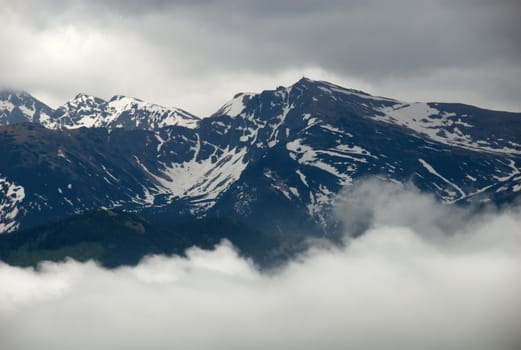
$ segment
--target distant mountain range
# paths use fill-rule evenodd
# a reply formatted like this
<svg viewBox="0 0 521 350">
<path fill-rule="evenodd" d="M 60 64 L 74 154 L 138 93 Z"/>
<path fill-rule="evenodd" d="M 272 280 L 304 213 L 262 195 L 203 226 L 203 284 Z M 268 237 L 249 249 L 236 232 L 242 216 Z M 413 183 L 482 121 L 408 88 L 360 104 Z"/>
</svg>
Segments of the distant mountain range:
<svg viewBox="0 0 521 350">
<path fill-rule="evenodd" d="M 7 125 L 26 122 L 38 123 L 49 129 L 73 129 L 84 127 L 105 128 L 109 129 L 116 128 L 153 130 L 168 126 L 179 125 L 192 128 L 197 126 L 199 118 L 181 109 L 175 108 L 168 108 L 153 104 L 134 98 L 122 96 L 114 96 L 108 101 L 82 93 L 78 94 L 71 100 L 55 110 L 46 105 L 25 92 L 5 90 L 0 92 L 0 125 Z"/>
<path fill-rule="evenodd" d="M 303 78 L 291 86 L 255 93 L 239 93 L 211 116 L 201 119 L 181 109 L 162 107 L 129 97 L 115 96 L 108 101 L 82 93 L 55 110 L 25 92 L 0 91 L 0 221 L 0 233 L 30 227 L 91 209 L 112 208 L 135 212 L 153 222 L 170 224 L 202 218 L 232 218 L 259 232 L 276 235 L 328 235 L 338 226 L 331 212 L 336 196 L 343 188 L 364 177 L 375 176 L 395 182 L 415 184 L 420 190 L 434 194 L 439 200 L 449 204 L 458 204 L 490 202 L 500 205 L 518 200 L 521 193 L 521 114 L 488 110 L 462 104 L 444 103 L 410 103 L 372 95 L 326 82 Z"/>
</svg>

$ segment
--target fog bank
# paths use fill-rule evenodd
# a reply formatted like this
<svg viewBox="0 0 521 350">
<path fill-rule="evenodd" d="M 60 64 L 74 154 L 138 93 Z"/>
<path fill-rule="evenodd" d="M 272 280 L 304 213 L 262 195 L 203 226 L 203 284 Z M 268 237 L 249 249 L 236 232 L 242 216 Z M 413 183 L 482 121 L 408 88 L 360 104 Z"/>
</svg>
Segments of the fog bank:
<svg viewBox="0 0 521 350">
<path fill-rule="evenodd" d="M 0 264 L 0 348 L 13 350 L 26 349 L 290 349 L 519 349 L 521 329 L 521 214 L 519 209 L 475 215 L 463 210 L 450 209 L 413 189 L 404 189 L 369 181 L 353 188 L 338 207 L 338 214 L 346 219 L 346 230 L 363 227 L 367 230 L 356 239 L 346 238 L 346 247 L 336 248 L 315 247 L 277 271 L 259 272 L 251 262 L 240 257 L 229 243 L 224 242 L 211 251 L 192 248 L 185 258 L 156 256 L 146 258 L 138 266 L 107 270 L 91 262 L 44 263 L 38 270 L 18 268 Z"/>
</svg>

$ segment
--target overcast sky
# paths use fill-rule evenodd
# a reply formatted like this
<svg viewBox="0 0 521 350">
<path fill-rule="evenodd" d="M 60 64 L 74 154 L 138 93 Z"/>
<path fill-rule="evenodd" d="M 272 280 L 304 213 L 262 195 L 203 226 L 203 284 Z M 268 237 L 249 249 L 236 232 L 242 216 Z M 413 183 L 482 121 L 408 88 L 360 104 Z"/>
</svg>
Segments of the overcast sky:
<svg viewBox="0 0 521 350">
<path fill-rule="evenodd" d="M 239 91 L 258 91 L 291 84 L 303 76 L 329 81 L 375 94 L 407 100 L 426 101 L 458 101 L 496 109 L 521 111 L 521 27 L 518 23 L 521 7 L 518 0 L 409 0 L 383 1 L 241 0 L 156 0 L 148 1 L 126 0 L 37 0 L 33 1 L 0 0 L 0 85 L 27 90 L 55 108 L 81 91 L 107 99 L 116 94 L 129 95 L 168 106 L 177 106 L 202 116 L 210 114 Z"/>
</svg>

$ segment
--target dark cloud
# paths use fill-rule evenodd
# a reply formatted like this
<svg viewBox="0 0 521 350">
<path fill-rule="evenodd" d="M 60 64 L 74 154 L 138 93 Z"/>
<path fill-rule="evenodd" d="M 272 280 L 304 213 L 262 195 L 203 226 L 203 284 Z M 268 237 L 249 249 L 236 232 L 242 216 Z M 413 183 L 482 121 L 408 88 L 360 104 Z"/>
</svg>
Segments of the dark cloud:
<svg viewBox="0 0 521 350">
<path fill-rule="evenodd" d="M 7 83 L 31 90 L 43 91 L 57 99 L 72 96 L 78 89 L 102 95 L 128 93 L 163 103 L 184 103 L 182 107 L 210 112 L 235 92 L 235 88 L 251 90 L 289 83 L 307 73 L 315 73 L 319 79 L 328 78 L 358 88 L 368 88 L 370 92 L 399 98 L 461 101 L 501 109 L 521 109 L 521 75 L 520 26 L 516 17 L 520 6 L 513 0 L 493 1 L 404 0 L 394 1 L 240 1 L 236 0 L 166 1 L 63 1 L 46 0 L 42 1 L 9 3 L 0 18 L 6 27 L 2 47 L 7 47 L 6 56 L 0 62 Z"/>
<path fill-rule="evenodd" d="M 189 250 L 185 258 L 157 256 L 147 258 L 135 267 L 106 270 L 91 263 L 45 263 L 38 270 L 17 268 L 0 264 L 0 348 L 12 350 L 33 349 L 279 349 L 423 349 L 447 349 L 502 350 L 519 349 L 521 317 L 521 279 L 521 216 L 518 210 L 472 216 L 467 212 L 458 212 L 439 219 L 448 209 L 418 192 L 370 181 L 351 191 L 349 199 L 360 204 L 371 219 L 364 236 L 346 241 L 344 248 L 316 247 L 278 271 L 259 272 L 248 260 L 242 259 L 228 243 L 223 243 L 213 251 Z M 340 205 L 338 211 L 342 218 L 353 216 L 350 206 Z"/>
</svg>

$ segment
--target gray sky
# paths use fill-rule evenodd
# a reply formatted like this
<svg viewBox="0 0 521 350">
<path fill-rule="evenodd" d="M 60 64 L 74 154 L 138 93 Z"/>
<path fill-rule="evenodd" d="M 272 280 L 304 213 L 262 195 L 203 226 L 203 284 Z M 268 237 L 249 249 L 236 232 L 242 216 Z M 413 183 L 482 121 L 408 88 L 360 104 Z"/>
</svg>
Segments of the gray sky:
<svg viewBox="0 0 521 350">
<path fill-rule="evenodd" d="M 116 94 L 129 95 L 168 106 L 177 106 L 202 116 L 210 114 L 239 91 L 259 91 L 293 83 L 304 75 L 314 79 L 326 80 L 375 94 L 407 100 L 463 102 L 496 109 L 521 111 L 521 26 L 518 19 L 521 7 L 516 0 L 429 0 L 363 1 L 219 0 L 142 1 L 132 0 L 44 0 L 32 1 L 0 0 L 0 48 L 0 85 L 27 90 L 55 108 L 81 91 L 107 99 Z"/>
</svg>

